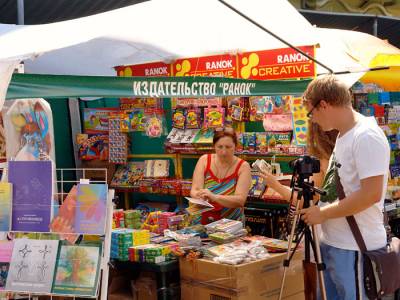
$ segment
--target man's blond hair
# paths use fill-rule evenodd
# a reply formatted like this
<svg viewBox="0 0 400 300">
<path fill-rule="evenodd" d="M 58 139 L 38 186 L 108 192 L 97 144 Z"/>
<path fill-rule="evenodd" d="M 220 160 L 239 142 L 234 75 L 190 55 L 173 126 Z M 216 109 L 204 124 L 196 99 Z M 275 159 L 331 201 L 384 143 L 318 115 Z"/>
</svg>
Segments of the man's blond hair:
<svg viewBox="0 0 400 300">
<path fill-rule="evenodd" d="M 336 77 L 333 75 L 327 75 L 315 78 L 308 86 L 306 90 L 302 96 L 314 106 L 318 101 L 323 100 L 329 104 L 333 106 L 346 106 L 351 105 L 352 101 L 352 97 L 350 92 L 347 86 Z"/>
</svg>

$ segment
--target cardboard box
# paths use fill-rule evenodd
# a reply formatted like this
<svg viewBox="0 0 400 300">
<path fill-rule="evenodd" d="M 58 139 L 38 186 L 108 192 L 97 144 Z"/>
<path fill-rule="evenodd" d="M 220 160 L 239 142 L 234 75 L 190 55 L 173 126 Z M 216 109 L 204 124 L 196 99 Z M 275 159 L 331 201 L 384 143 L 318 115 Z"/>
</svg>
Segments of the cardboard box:
<svg viewBox="0 0 400 300">
<path fill-rule="evenodd" d="M 283 272 L 283 261 L 286 257 L 286 254 L 271 254 L 271 257 L 261 260 L 235 266 L 216 263 L 210 260 L 200 259 L 194 261 L 190 261 L 183 259 L 180 260 L 180 267 L 182 299 L 186 300 L 193 299 L 227 299 L 231 300 L 258 299 L 278 299 Z M 304 283 L 303 276 L 302 261 L 303 253 L 298 250 L 291 261 L 290 266 L 287 270 L 283 294 L 284 299 L 303 299 Z"/>
<path fill-rule="evenodd" d="M 140 276 L 135 282 L 134 284 L 135 292 L 136 299 L 141 300 L 157 300 L 157 283 L 155 278 L 153 274 L 149 274 L 145 272 L 142 272 Z"/>
<path fill-rule="evenodd" d="M 132 283 L 130 279 L 126 277 L 120 276 L 116 277 L 113 277 L 110 284 L 108 288 L 108 295 L 107 299 L 110 300 L 129 300 L 136 299 L 134 296 Z"/>
<path fill-rule="evenodd" d="M 184 300 L 241 300 L 266 299 L 277 300 L 279 297 L 279 291 L 272 296 L 267 297 L 259 296 L 261 297 L 256 297 L 252 295 L 240 295 L 229 290 L 225 289 L 217 289 L 204 287 L 200 286 L 196 286 L 189 284 L 181 282 L 181 299 Z M 304 291 L 301 292 L 291 295 L 283 297 L 284 300 L 305 300 Z"/>
</svg>

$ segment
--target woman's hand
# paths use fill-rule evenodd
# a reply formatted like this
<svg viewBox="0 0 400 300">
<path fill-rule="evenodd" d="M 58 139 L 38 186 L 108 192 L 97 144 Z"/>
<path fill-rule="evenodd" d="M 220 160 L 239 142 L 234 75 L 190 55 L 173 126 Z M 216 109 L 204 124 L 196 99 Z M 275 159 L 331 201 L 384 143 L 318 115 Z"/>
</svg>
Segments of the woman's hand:
<svg viewBox="0 0 400 300">
<path fill-rule="evenodd" d="M 200 189 L 198 193 L 199 197 L 205 200 L 210 201 L 216 201 L 217 195 L 211 192 L 210 190 L 206 189 Z"/>
<path fill-rule="evenodd" d="M 264 171 L 260 171 L 259 173 L 258 171 L 258 175 L 264 179 L 267 185 L 273 189 L 278 185 L 280 184 L 278 180 L 277 181 L 276 176 L 269 172 Z"/>
</svg>

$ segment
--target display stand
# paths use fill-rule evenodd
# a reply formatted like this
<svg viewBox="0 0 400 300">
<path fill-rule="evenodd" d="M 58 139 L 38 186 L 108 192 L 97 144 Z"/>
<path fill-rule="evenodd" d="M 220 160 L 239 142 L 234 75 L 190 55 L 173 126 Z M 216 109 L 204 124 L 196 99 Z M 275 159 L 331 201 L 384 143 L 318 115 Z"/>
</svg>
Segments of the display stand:
<svg viewBox="0 0 400 300">
<path fill-rule="evenodd" d="M 99 265 L 99 275 L 97 285 L 97 292 L 95 296 L 82 296 L 77 294 L 33 293 L 26 291 L 12 291 L 2 290 L 1 292 L 18 294 L 19 295 L 27 295 L 28 299 L 35 298 L 41 295 L 50 297 L 57 296 L 76 298 L 88 298 L 106 300 L 107 296 L 109 273 L 109 264 L 110 256 L 111 238 L 113 207 L 113 201 L 115 192 L 114 189 L 108 189 L 106 211 L 105 233 L 104 236 L 99 236 L 102 241 L 102 254 Z M 57 189 L 59 192 L 55 193 L 53 198 L 59 201 L 60 205 L 61 205 L 69 191 L 68 186 L 81 183 L 90 183 L 107 184 L 107 169 L 81 169 L 69 168 L 67 169 L 56 169 L 57 179 Z M 91 176 L 95 171 L 96 177 Z M 59 234 L 55 232 L 48 232 L 52 234 Z M 63 191 L 66 187 L 68 192 Z"/>
</svg>

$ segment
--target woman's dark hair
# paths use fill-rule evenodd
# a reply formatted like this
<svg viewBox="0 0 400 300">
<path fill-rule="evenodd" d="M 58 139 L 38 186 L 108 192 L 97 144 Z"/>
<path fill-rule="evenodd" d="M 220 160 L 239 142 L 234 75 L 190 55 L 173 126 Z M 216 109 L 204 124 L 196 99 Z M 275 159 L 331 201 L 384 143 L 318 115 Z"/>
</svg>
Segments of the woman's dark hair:
<svg viewBox="0 0 400 300">
<path fill-rule="evenodd" d="M 215 145 L 221 138 L 226 137 L 230 137 L 235 145 L 236 147 L 237 143 L 237 137 L 235 131 L 233 130 L 234 129 L 229 127 L 227 128 L 222 129 L 224 130 L 215 131 L 213 139 L 213 145 Z"/>
</svg>

